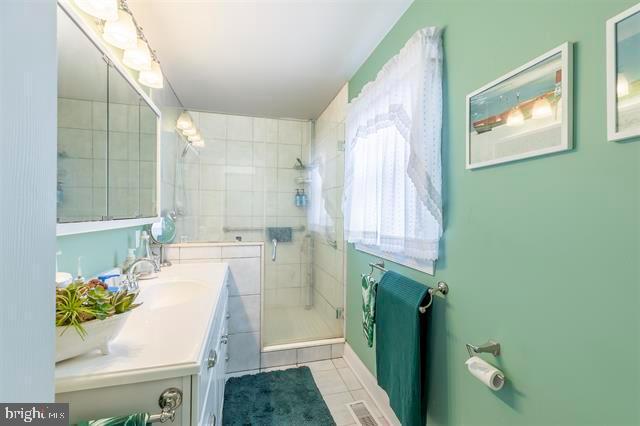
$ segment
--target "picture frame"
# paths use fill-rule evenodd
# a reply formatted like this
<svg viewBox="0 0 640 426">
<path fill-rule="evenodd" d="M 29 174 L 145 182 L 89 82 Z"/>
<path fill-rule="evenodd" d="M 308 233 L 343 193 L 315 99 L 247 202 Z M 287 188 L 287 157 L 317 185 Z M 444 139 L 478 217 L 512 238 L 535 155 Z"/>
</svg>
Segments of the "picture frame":
<svg viewBox="0 0 640 426">
<path fill-rule="evenodd" d="M 561 45 L 543 54 L 467 95 L 466 100 L 466 169 L 473 169 L 495 165 L 572 149 L 573 91 L 573 60 L 572 43 L 566 42 Z"/>
<path fill-rule="evenodd" d="M 607 137 L 609 141 L 618 141 L 640 136 L 640 54 L 640 3 L 607 20 L 606 25 L 606 43 L 607 113 Z"/>
</svg>

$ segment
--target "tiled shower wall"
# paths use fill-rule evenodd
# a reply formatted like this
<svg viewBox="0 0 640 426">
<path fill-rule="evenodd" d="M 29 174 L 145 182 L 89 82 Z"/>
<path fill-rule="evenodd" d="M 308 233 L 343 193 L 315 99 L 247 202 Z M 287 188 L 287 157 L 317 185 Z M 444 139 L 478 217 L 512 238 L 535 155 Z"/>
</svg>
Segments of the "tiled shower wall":
<svg viewBox="0 0 640 426">
<path fill-rule="evenodd" d="M 344 176 L 344 126 L 348 96 L 346 84 L 315 123 L 315 132 L 311 152 L 311 162 L 319 171 L 311 176 L 321 179 L 322 197 L 325 208 L 324 214 L 329 215 L 334 226 L 328 233 L 312 232 L 313 246 L 312 266 L 314 287 L 314 306 L 337 336 L 342 334 L 343 321 L 335 311 L 344 308 L 344 270 L 345 248 L 343 233 L 343 219 L 341 206 Z"/>
<path fill-rule="evenodd" d="M 179 213 L 176 242 L 231 241 L 237 240 L 265 242 L 265 306 L 278 305 L 299 305 L 304 303 L 309 284 L 310 274 L 307 268 L 310 245 L 306 223 L 306 210 L 295 206 L 294 198 L 297 188 L 304 188 L 298 181 L 305 173 L 294 168 L 297 157 L 306 163 L 309 156 L 311 123 L 293 120 L 281 120 L 190 111 L 190 113 L 205 141 L 205 148 L 197 148 L 198 154 L 190 150 L 178 165 L 176 173 L 176 206 Z M 284 226 L 305 231 L 294 231 L 292 243 L 279 243 L 276 262 L 271 261 L 271 244 L 266 237 L 265 226 Z"/>
</svg>

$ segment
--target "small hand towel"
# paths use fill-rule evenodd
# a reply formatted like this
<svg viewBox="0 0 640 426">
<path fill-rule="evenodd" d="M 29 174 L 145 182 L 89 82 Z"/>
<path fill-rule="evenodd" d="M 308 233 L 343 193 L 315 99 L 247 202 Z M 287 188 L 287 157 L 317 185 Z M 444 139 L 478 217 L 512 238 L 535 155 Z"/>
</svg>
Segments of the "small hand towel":
<svg viewBox="0 0 640 426">
<path fill-rule="evenodd" d="M 83 421 L 77 424 L 79 426 L 145 426 L 149 419 L 149 413 L 136 413 L 131 415 L 116 417 L 106 418 L 94 420 Z"/>
<path fill-rule="evenodd" d="M 377 282 L 369 275 L 362 275 L 361 286 L 362 284 L 362 320 L 363 334 L 367 341 L 368 347 L 373 347 L 375 316 L 375 306 L 377 287 Z"/>
</svg>

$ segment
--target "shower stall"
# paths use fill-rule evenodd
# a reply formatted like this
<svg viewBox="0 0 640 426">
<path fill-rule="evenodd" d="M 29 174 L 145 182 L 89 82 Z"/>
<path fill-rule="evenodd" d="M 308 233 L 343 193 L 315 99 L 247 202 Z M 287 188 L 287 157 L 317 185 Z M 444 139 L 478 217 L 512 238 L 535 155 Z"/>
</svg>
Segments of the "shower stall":
<svg viewBox="0 0 640 426">
<path fill-rule="evenodd" d="M 344 126 L 343 122 L 280 120 L 197 112 L 189 112 L 204 135 L 205 147 L 196 149 L 184 146 L 176 151 L 174 206 L 176 213 L 176 242 L 259 242 L 264 244 L 261 293 L 261 349 L 265 351 L 340 342 L 344 335 L 344 254 L 341 211 Z"/>
</svg>

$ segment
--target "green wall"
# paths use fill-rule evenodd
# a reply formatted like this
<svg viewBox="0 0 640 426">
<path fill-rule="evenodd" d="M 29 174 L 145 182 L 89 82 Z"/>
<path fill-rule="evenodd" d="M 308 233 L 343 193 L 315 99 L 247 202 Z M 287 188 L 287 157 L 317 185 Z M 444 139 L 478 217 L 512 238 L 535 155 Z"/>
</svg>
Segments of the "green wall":
<svg viewBox="0 0 640 426">
<path fill-rule="evenodd" d="M 57 249 L 63 253 L 58 257 L 58 267 L 60 272 L 68 272 L 75 276 L 77 269 L 77 258 L 82 255 L 83 275 L 87 278 L 122 264 L 126 257 L 128 248 L 136 248 L 135 232 L 143 227 L 134 227 L 121 229 L 66 236 L 57 238 Z"/>
<path fill-rule="evenodd" d="M 398 267 L 393 268 L 431 285 L 442 279 L 450 285 L 449 297 L 435 301 L 431 342 L 428 425 L 639 425 L 640 418 L 640 140 L 616 143 L 606 141 L 605 116 L 605 20 L 637 2 L 633 0 L 496 1 L 416 0 L 348 84 L 352 99 L 419 27 L 434 25 L 444 27 L 445 93 L 443 141 L 445 232 L 435 278 Z M 472 171 L 465 171 L 465 94 L 568 40 L 575 43 L 574 151 Z M 367 348 L 360 329 L 359 273 L 366 272 L 371 257 L 350 248 L 348 253 L 347 340 L 371 371 L 375 372 L 375 352 Z M 501 392 L 493 393 L 465 371 L 465 342 L 480 344 L 491 337 L 502 343 L 503 353 L 499 358 L 484 357 L 504 370 L 509 382 Z"/>
</svg>

